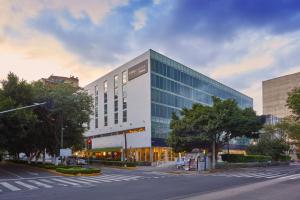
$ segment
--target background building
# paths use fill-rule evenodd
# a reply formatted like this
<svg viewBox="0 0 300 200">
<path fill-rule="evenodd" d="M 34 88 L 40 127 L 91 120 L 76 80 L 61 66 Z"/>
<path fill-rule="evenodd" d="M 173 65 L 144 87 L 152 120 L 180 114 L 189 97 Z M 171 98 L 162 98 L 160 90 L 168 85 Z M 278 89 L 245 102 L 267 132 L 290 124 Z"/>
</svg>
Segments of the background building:
<svg viewBox="0 0 300 200">
<path fill-rule="evenodd" d="M 235 99 L 240 107 L 244 108 L 253 106 L 253 100 L 249 97 L 202 74 L 191 69 L 175 61 L 152 50 L 150 50 L 136 58 L 89 84 L 84 88 L 94 97 L 95 109 L 88 131 L 84 135 L 92 140 L 92 151 L 94 151 L 96 156 L 117 159 L 124 155 L 124 149 L 127 145 L 128 153 L 128 158 L 144 161 L 148 161 L 167 160 L 172 159 L 171 149 L 167 147 L 166 141 L 169 131 L 169 125 L 171 118 L 173 112 L 177 113 L 184 107 L 190 108 L 195 103 L 200 103 L 204 105 L 212 105 L 212 96 L 216 96 L 222 99 Z M 243 139 L 233 141 L 239 145 L 248 143 L 250 141 Z"/>
<path fill-rule="evenodd" d="M 288 92 L 292 91 L 295 87 L 300 87 L 300 72 L 298 73 L 292 74 L 264 81 L 263 81 L 262 85 L 263 107 L 263 115 L 270 115 L 274 116 L 278 118 L 283 118 L 288 116 L 292 113 L 290 111 L 286 105 L 287 98 L 288 96 Z"/>
<path fill-rule="evenodd" d="M 56 85 L 59 84 L 68 84 L 74 87 L 79 87 L 79 80 L 78 78 L 73 76 L 68 77 L 56 76 L 52 75 L 47 78 L 42 78 L 41 80 L 45 85 L 50 86 Z"/>
</svg>

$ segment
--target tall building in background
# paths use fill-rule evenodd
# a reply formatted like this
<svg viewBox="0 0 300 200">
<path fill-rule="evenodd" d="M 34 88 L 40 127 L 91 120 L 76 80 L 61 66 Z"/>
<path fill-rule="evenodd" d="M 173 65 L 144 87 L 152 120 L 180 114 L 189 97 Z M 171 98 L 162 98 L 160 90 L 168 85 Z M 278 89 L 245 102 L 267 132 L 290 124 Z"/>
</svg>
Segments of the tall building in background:
<svg viewBox="0 0 300 200">
<path fill-rule="evenodd" d="M 283 118 L 288 116 L 292 113 L 291 112 L 286 105 L 286 102 L 288 97 L 288 93 L 297 87 L 300 87 L 300 72 L 292 74 L 288 75 L 287 75 L 264 81 L 263 81 L 262 85 L 263 107 L 263 115 L 270 116 L 270 118 L 277 120 L 276 118 Z"/>
<path fill-rule="evenodd" d="M 41 80 L 45 85 L 50 86 L 56 85 L 59 84 L 68 84 L 72 86 L 73 87 L 78 88 L 79 86 L 79 80 L 78 78 L 73 76 L 68 77 L 56 76 L 52 75 L 47 78 L 42 78 Z"/>
<path fill-rule="evenodd" d="M 85 88 L 91 96 L 92 94 L 95 103 L 93 116 L 89 125 L 89 129 L 84 135 L 92 140 L 92 151 L 96 157 L 102 157 L 113 159 L 119 159 L 124 156 L 124 149 L 127 149 L 127 157 L 140 161 L 152 161 L 171 160 L 172 156 L 171 149 L 167 147 L 166 140 L 170 131 L 169 126 L 173 112 L 179 113 L 182 108 L 191 108 L 194 103 L 199 103 L 205 105 L 212 105 L 212 95 L 224 99 L 234 99 L 240 107 L 244 108 L 253 106 L 253 99 L 202 74 L 187 67 L 171 59 L 152 50 L 148 51 L 134 59 L 89 84 Z M 235 144 L 247 144 L 248 140 L 234 140 Z"/>
</svg>

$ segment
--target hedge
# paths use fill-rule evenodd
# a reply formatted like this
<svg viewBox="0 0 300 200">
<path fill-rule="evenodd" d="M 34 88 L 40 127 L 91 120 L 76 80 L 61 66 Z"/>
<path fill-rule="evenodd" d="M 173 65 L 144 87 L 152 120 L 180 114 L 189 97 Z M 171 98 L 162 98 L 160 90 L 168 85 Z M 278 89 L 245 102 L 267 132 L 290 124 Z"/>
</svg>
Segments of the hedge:
<svg viewBox="0 0 300 200">
<path fill-rule="evenodd" d="M 256 162 L 268 162 L 272 160 L 271 156 L 257 155 L 252 155 L 234 154 L 223 154 L 222 156 L 222 160 L 225 161 L 232 163 L 239 163 Z"/>
<path fill-rule="evenodd" d="M 280 155 L 278 158 L 279 161 L 291 161 L 291 156 L 285 155 Z"/>
<path fill-rule="evenodd" d="M 97 163 L 99 163 L 105 165 L 115 166 L 119 166 L 124 167 L 126 163 L 127 168 L 128 167 L 136 167 L 137 165 L 137 163 L 135 162 L 130 162 L 120 161 L 116 161 L 100 160 L 92 160 L 92 162 Z"/>
<path fill-rule="evenodd" d="M 76 175 L 77 174 L 87 174 L 100 173 L 101 171 L 100 169 L 92 168 L 85 168 L 77 167 L 74 167 L 70 168 L 56 168 L 56 171 L 61 173 L 68 174 Z"/>
<path fill-rule="evenodd" d="M 297 153 L 297 156 L 299 160 L 300 158 L 300 153 Z"/>
<path fill-rule="evenodd" d="M 75 166 L 71 166 L 61 165 L 62 164 L 57 165 L 57 166 L 51 163 L 47 163 L 43 164 L 42 162 L 37 162 L 39 163 L 34 162 L 34 161 L 29 164 L 28 163 L 27 161 L 21 160 L 10 160 L 10 162 L 17 163 L 17 164 L 21 164 L 30 165 L 30 166 L 42 168 L 47 169 L 65 168 L 72 168 Z"/>
</svg>

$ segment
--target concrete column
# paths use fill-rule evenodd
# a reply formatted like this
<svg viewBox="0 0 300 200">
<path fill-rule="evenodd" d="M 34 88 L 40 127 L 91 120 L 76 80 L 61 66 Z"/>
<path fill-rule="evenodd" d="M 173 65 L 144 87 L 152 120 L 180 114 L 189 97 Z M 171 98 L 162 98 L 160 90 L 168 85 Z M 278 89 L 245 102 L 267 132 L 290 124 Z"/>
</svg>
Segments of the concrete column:
<svg viewBox="0 0 300 200">
<path fill-rule="evenodd" d="M 153 162 L 153 147 L 150 147 L 150 162 Z"/>
<path fill-rule="evenodd" d="M 167 163 L 168 159 L 168 150 L 166 149 L 164 150 L 165 154 L 165 160 Z"/>
</svg>

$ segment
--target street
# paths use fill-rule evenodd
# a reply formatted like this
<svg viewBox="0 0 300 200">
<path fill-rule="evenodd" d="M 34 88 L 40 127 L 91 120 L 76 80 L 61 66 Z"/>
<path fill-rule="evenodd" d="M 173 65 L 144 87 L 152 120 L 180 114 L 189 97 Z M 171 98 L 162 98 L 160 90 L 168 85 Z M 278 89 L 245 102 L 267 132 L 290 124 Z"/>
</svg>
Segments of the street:
<svg viewBox="0 0 300 200">
<path fill-rule="evenodd" d="M 99 197 L 102 199 L 111 199 L 115 200 L 122 199 L 159 199 L 163 200 L 180 199 L 237 199 L 283 199 L 285 195 L 291 200 L 295 200 L 300 198 L 300 194 L 298 190 L 300 187 L 300 165 L 283 166 L 264 168 L 254 168 L 235 170 L 205 174 L 198 174 L 194 173 L 180 174 L 168 173 L 161 171 L 148 170 L 143 168 L 135 170 L 128 170 L 112 168 L 103 168 L 102 175 L 96 176 L 63 176 L 42 170 L 15 164 L 1 163 L 0 168 L 0 200 L 7 200 L 18 199 L 31 200 L 38 199 L 49 200 L 54 199 L 58 200 L 62 199 L 67 200 L 85 199 Z"/>
</svg>

